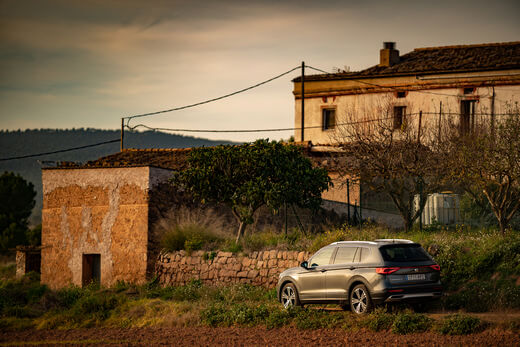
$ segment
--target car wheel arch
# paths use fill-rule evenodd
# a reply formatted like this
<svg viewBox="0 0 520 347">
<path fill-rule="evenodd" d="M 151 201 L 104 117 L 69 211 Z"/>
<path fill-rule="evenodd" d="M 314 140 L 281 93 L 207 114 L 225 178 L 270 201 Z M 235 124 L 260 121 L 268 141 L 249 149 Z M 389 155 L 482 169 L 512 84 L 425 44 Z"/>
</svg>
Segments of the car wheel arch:
<svg viewBox="0 0 520 347">
<path fill-rule="evenodd" d="M 286 285 L 290 283 L 291 284 L 294 286 L 298 294 L 300 292 L 300 288 L 299 287 L 293 280 L 289 279 L 284 279 L 282 283 L 279 288 L 280 288 L 279 292 L 277 293 L 278 299 L 279 302 L 281 299 L 281 294 L 283 289 Z"/>
<path fill-rule="evenodd" d="M 349 284 L 347 287 L 348 289 L 347 296 L 348 294 L 347 298 L 350 298 L 350 295 L 353 289 L 356 285 L 361 284 L 365 285 L 365 286 L 370 293 L 372 288 L 368 283 L 368 282 L 361 277 L 353 277 L 350 282 L 349 280 Z"/>
</svg>

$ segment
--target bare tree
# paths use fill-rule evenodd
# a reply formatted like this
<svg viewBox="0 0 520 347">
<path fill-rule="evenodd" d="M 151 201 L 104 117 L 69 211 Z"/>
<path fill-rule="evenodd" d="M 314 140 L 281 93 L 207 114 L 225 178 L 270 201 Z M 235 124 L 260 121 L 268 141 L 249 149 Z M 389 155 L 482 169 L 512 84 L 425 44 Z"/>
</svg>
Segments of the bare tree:
<svg viewBox="0 0 520 347">
<path fill-rule="evenodd" d="M 343 174 L 352 177 L 357 177 L 373 191 L 386 193 L 391 199 L 403 220 L 405 229 L 409 230 L 418 217 L 422 214 L 428 194 L 438 191 L 442 185 L 440 165 L 441 156 L 431 150 L 428 142 L 433 136 L 426 131 L 422 131 L 413 125 L 419 122 L 411 122 L 413 116 L 417 119 L 417 115 L 404 114 L 397 120 L 392 106 L 383 104 L 373 113 L 347 115 L 343 126 L 338 129 L 334 140 L 342 146 L 344 159 L 341 169 Z M 415 196 L 419 196 L 419 204 L 415 206 Z"/>
<path fill-rule="evenodd" d="M 445 142 L 443 151 L 446 156 L 445 164 L 450 178 L 461 185 L 469 194 L 476 198 L 480 192 L 485 195 L 497 220 L 501 231 L 505 232 L 512 218 L 520 209 L 520 114 L 518 105 L 511 107 L 508 115 L 503 116 L 492 130 L 487 121 L 475 127 L 472 132 L 461 134 L 457 127 L 451 127 L 452 131 L 448 133 L 448 141 Z"/>
</svg>

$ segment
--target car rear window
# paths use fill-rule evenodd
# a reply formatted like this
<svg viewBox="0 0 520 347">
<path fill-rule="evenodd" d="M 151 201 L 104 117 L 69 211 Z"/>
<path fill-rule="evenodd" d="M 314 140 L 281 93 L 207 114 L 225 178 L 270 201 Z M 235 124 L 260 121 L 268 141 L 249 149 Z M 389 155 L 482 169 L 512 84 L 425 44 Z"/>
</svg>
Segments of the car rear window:
<svg viewBox="0 0 520 347">
<path fill-rule="evenodd" d="M 401 262 L 426 261 L 431 259 L 424 249 L 420 245 L 414 244 L 398 244 L 396 245 L 386 245 L 379 248 L 384 260 L 386 261 Z"/>
</svg>

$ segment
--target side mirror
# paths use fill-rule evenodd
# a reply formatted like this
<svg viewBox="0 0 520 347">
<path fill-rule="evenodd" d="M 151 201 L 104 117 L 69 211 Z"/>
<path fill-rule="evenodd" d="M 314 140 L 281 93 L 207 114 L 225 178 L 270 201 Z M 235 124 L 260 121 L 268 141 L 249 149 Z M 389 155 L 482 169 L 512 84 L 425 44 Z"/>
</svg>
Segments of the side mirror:
<svg viewBox="0 0 520 347">
<path fill-rule="evenodd" d="M 302 267 L 306 269 L 308 268 L 308 263 L 307 261 L 303 261 L 300 265 Z"/>
</svg>

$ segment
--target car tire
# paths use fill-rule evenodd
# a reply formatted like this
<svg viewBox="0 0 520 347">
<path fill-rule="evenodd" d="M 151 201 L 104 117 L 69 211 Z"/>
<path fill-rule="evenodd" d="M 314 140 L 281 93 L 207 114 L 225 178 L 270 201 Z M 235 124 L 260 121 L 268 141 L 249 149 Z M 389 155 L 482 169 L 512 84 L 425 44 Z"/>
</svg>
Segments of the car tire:
<svg viewBox="0 0 520 347">
<path fill-rule="evenodd" d="M 288 283 L 283 286 L 280 296 L 280 301 L 284 307 L 284 308 L 288 309 L 288 308 L 297 306 L 301 306 L 301 304 L 297 290 L 294 284 L 292 283 Z"/>
<path fill-rule="evenodd" d="M 362 315 L 367 313 L 372 310 L 373 306 L 369 292 L 365 285 L 361 284 L 357 284 L 352 290 L 350 294 L 350 303 L 351 311 L 356 314 Z"/>
</svg>

